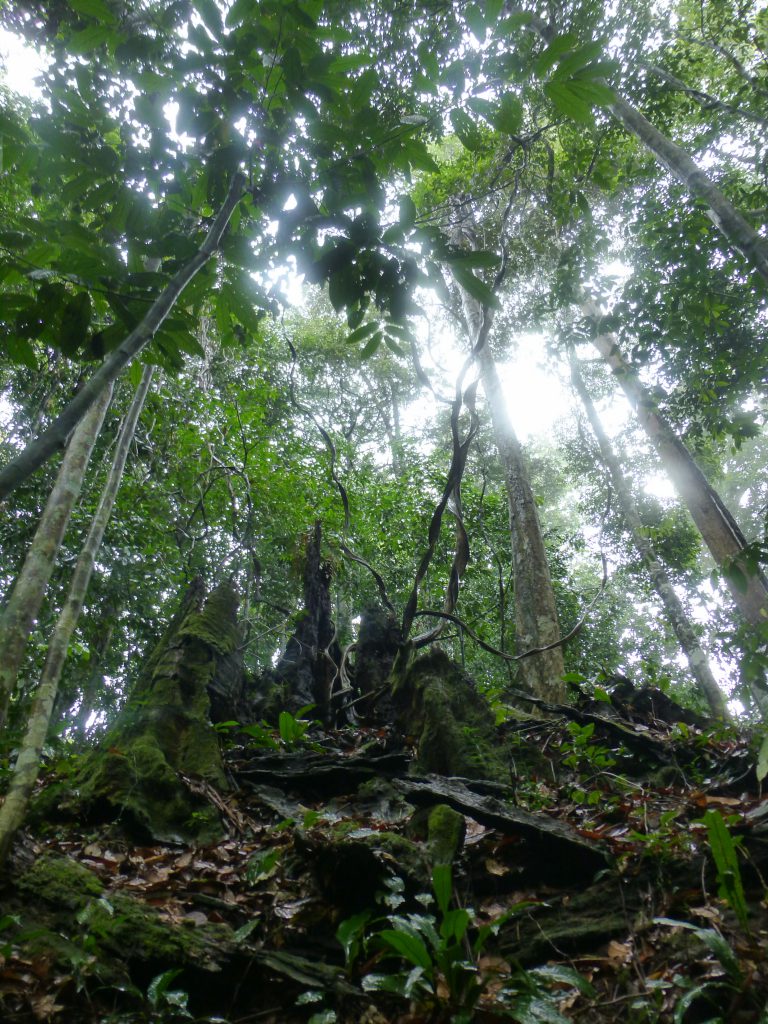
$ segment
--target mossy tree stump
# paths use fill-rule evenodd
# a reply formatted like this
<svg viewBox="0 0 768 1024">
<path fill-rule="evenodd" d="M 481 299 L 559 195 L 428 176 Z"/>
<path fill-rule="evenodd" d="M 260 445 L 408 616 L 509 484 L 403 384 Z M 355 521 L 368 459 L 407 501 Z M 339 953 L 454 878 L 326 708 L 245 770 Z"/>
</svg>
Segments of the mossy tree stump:
<svg viewBox="0 0 768 1024">
<path fill-rule="evenodd" d="M 53 800 L 64 809 L 76 809 L 88 818 L 117 818 L 130 830 L 159 841 L 210 842 L 220 834 L 220 821 L 212 806 L 191 793 L 182 776 L 204 781 L 219 789 L 227 788 L 217 733 L 211 722 L 209 687 L 220 676 L 223 665 L 232 669 L 239 648 L 240 634 L 237 621 L 238 597 L 229 584 L 219 585 L 206 600 L 203 583 L 198 578 L 188 589 L 175 616 L 143 667 L 125 707 L 98 750 L 89 756 L 80 770 L 68 798 L 54 792 Z"/>
</svg>

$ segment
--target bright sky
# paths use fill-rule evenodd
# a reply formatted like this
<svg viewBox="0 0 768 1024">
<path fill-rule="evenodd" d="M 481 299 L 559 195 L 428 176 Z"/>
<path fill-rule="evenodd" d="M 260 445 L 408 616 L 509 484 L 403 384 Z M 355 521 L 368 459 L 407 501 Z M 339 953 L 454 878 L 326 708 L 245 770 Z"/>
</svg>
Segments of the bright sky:
<svg viewBox="0 0 768 1024">
<path fill-rule="evenodd" d="M 45 62 L 38 52 L 20 43 L 18 38 L 4 29 L 0 28 L 0 77 L 9 88 L 21 95 L 33 98 L 39 97 L 40 93 L 34 82 L 35 77 L 43 70 Z"/>
</svg>

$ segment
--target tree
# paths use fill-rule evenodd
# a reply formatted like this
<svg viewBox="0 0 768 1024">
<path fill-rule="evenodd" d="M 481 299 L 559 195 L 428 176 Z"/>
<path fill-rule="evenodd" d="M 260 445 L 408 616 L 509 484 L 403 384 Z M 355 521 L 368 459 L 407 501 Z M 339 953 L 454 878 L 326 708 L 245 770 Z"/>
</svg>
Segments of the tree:
<svg viewBox="0 0 768 1024">
<path fill-rule="evenodd" d="M 103 488 L 95 515 L 75 567 L 68 595 L 49 643 L 45 666 L 39 683 L 31 695 L 33 703 L 28 719 L 27 731 L 18 753 L 13 776 L 0 811 L 0 866 L 4 862 L 16 831 L 22 822 L 39 772 L 40 758 L 50 725 L 64 662 L 88 589 L 93 568 L 120 485 L 128 454 L 152 379 L 153 367 L 146 368 L 118 434 L 113 462 Z"/>
<path fill-rule="evenodd" d="M 14 584 L 0 621 L 0 724 L 5 724 L 9 703 L 16 690 L 18 677 L 28 639 L 43 599 L 73 506 L 80 492 L 91 453 L 111 398 L 112 388 L 109 384 L 72 434 L 54 486 L 49 497 L 22 568 Z"/>
<path fill-rule="evenodd" d="M 629 486 L 596 411 L 594 404 L 581 374 L 576 356 L 571 354 L 571 373 L 574 388 L 578 393 L 599 446 L 601 458 L 609 474 L 630 534 L 645 564 L 688 661 L 691 671 L 715 716 L 725 720 L 728 716 L 722 693 L 713 675 L 707 658 L 699 643 L 694 630 L 646 533 Z"/>
</svg>

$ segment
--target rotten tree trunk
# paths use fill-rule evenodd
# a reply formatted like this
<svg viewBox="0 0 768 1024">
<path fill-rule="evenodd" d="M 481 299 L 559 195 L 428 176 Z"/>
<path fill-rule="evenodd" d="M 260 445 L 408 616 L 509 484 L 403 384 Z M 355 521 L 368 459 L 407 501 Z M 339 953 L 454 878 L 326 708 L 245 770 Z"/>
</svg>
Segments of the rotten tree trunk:
<svg viewBox="0 0 768 1024">
<path fill-rule="evenodd" d="M 634 543 L 646 567 L 682 649 L 686 656 L 692 674 L 715 717 L 725 720 L 729 719 L 723 695 L 713 675 L 706 655 L 699 643 L 694 630 L 660 560 L 656 555 L 645 531 L 632 493 L 579 370 L 577 360 L 572 355 L 571 364 L 572 382 L 581 399 L 599 446 L 602 460 L 607 469 L 620 504 L 625 522 Z"/>
<path fill-rule="evenodd" d="M 321 709 L 325 715 L 329 715 L 331 698 L 339 672 L 340 653 L 336 639 L 336 630 L 332 616 L 332 604 L 330 594 L 330 568 L 321 555 L 322 530 L 319 521 L 311 533 L 306 548 L 304 574 L 304 606 L 297 623 L 296 628 L 275 671 L 275 678 L 283 690 L 283 699 L 287 708 L 294 711 L 303 706 L 312 705 Z"/>
<path fill-rule="evenodd" d="M 111 397 L 112 384 L 101 392 L 97 401 L 78 424 L 67 447 L 57 478 L 42 515 L 30 548 L 0 620 L 0 728 L 4 725 L 10 699 L 15 690 L 28 639 L 41 606 L 73 507 L 79 495 L 88 463 Z"/>
</svg>

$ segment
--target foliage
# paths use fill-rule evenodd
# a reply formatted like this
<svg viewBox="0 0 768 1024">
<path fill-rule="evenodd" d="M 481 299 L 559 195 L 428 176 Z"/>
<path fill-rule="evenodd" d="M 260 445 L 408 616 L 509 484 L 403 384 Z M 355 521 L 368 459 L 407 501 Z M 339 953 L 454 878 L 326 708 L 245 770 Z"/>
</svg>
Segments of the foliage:
<svg viewBox="0 0 768 1024">
<path fill-rule="evenodd" d="M 452 873 L 450 864 L 438 864 L 432 870 L 433 895 L 424 894 L 416 898 L 426 907 L 436 902 L 437 913 L 422 912 L 403 915 L 392 912 L 383 918 L 373 919 L 368 911 L 343 921 L 337 930 L 336 937 L 343 947 L 348 967 L 352 969 L 364 950 L 374 954 L 373 960 L 396 958 L 406 963 L 405 969 L 392 973 L 366 973 L 361 981 L 366 991 L 391 993 L 410 1000 L 424 1012 L 450 1012 L 450 1020 L 460 1024 L 474 1019 L 474 1010 L 489 985 L 494 993 L 491 1003 L 486 1002 L 484 1009 L 524 1024 L 536 1020 L 564 1021 L 548 988 L 550 983 L 568 984 L 584 994 L 592 993 L 591 985 L 576 971 L 565 967 L 547 967 L 527 972 L 519 970 L 500 978 L 497 969 L 484 966 L 483 955 L 486 945 L 507 920 L 526 909 L 526 902 L 515 905 L 489 925 L 476 926 L 472 910 L 452 906 Z"/>
</svg>

